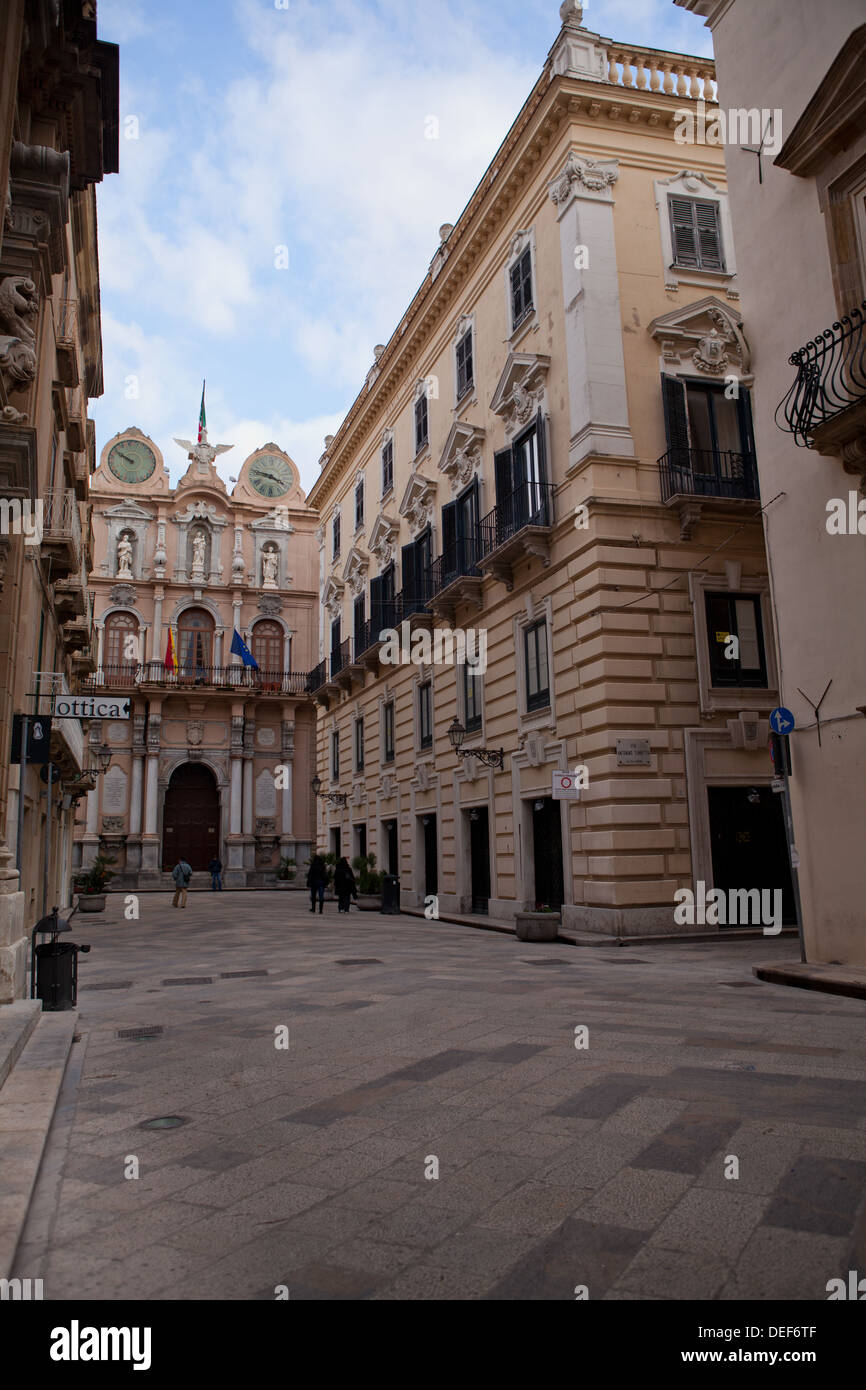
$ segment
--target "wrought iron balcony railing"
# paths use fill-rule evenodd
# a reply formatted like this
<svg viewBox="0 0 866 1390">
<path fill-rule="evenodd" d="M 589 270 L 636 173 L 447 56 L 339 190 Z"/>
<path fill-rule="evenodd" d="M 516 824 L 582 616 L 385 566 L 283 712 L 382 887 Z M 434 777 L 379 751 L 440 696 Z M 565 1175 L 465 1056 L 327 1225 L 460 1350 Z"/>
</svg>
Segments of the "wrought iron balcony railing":
<svg viewBox="0 0 866 1390">
<path fill-rule="evenodd" d="M 553 484 L 528 481 L 503 500 L 481 520 L 478 526 L 478 551 L 476 559 L 481 560 L 529 526 L 547 528 L 553 524 Z"/>
<path fill-rule="evenodd" d="M 662 500 L 666 502 L 678 495 L 732 499 L 759 499 L 758 477 L 755 455 L 744 452 L 704 450 L 677 447 L 670 450 L 658 462 L 661 482 Z"/>
<path fill-rule="evenodd" d="M 330 660 L 330 674 L 332 680 L 347 666 L 352 662 L 352 645 L 351 638 L 347 638 L 336 648 L 332 649 Z"/>
<path fill-rule="evenodd" d="M 479 539 L 476 535 L 460 539 L 450 546 L 436 559 L 426 573 L 428 593 L 428 601 L 447 588 L 458 579 L 468 577 L 481 579 L 481 575 L 475 566 L 479 555 Z"/>
<path fill-rule="evenodd" d="M 308 693 L 308 684 L 312 676 L 305 673 L 257 669 L 238 664 L 227 667 L 209 667 L 181 663 L 175 671 L 166 670 L 161 659 L 138 665 L 132 662 L 101 666 L 84 683 L 86 687 L 129 689 L 144 685 L 157 685 L 171 687 L 197 686 L 215 689 L 248 690 L 252 692 L 303 695 Z"/>
<path fill-rule="evenodd" d="M 866 404 L 866 301 L 791 355 L 789 362 L 797 368 L 797 376 L 789 392 L 776 410 L 776 423 L 781 429 L 791 433 L 799 447 L 812 447 L 815 432 L 854 406 Z"/>
</svg>

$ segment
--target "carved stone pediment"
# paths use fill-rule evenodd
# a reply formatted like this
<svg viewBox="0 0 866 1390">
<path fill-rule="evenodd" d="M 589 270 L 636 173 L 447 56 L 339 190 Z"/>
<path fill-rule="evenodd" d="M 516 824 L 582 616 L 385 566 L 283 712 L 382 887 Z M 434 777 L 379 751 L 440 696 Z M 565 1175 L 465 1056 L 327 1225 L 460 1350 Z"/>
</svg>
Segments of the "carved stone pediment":
<svg viewBox="0 0 866 1390">
<path fill-rule="evenodd" d="M 137 598 L 137 592 L 135 588 L 132 584 L 115 584 L 110 591 L 109 596 L 112 603 L 127 606 L 134 606 Z"/>
<path fill-rule="evenodd" d="M 228 523 L 228 519 L 220 514 L 215 506 L 200 499 L 194 502 L 190 501 L 185 510 L 176 512 L 173 519 L 177 522 L 189 524 L 197 520 L 204 521 L 215 527 L 225 527 Z"/>
<path fill-rule="evenodd" d="M 543 399 L 547 374 L 550 363 L 550 356 L 525 353 L 510 353 L 490 404 L 490 409 L 504 419 L 509 433 L 513 433 L 528 423 L 537 412 Z"/>
<path fill-rule="evenodd" d="M 452 427 L 438 465 L 440 471 L 448 477 L 453 491 L 466 486 L 480 470 L 482 465 L 482 448 L 486 431 L 476 426 L 458 421 Z"/>
<path fill-rule="evenodd" d="M 328 580 L 324 591 L 323 602 L 333 621 L 340 616 L 342 609 L 342 598 L 344 590 L 344 584 L 333 575 Z"/>
<path fill-rule="evenodd" d="M 283 605 L 282 599 L 276 595 L 262 595 L 259 599 L 257 605 L 258 609 L 264 616 L 271 617 L 275 617 L 281 613 Z"/>
<path fill-rule="evenodd" d="M 369 542 L 369 552 L 378 559 L 382 567 L 386 567 L 394 560 L 399 536 L 399 524 L 397 520 L 380 513 L 377 517 L 372 529 Z"/>
<path fill-rule="evenodd" d="M 415 536 L 424 530 L 431 522 L 433 517 L 438 483 L 427 478 L 415 469 L 410 477 L 398 511 L 408 521 L 411 533 Z"/>
<path fill-rule="evenodd" d="M 343 580 L 347 584 L 352 595 L 356 597 L 365 591 L 366 579 L 369 566 L 369 557 L 354 544 L 350 549 L 343 568 Z"/>
<path fill-rule="evenodd" d="M 123 521 L 138 521 L 149 522 L 154 520 L 154 513 L 132 500 L 125 500 L 104 510 L 103 515 L 109 518 L 116 518 Z"/>
<path fill-rule="evenodd" d="M 250 524 L 251 531 L 279 531 L 285 533 L 294 533 L 295 529 L 289 519 L 289 510 L 287 505 L 277 505 L 264 517 Z"/>
<path fill-rule="evenodd" d="M 751 376 L 751 357 L 741 318 L 730 306 L 711 295 L 687 306 L 656 318 L 648 326 L 648 331 L 660 345 L 665 361 L 695 368 L 705 374 L 719 377 L 728 373 Z"/>
<path fill-rule="evenodd" d="M 569 155 L 563 170 L 549 185 L 549 195 L 554 204 L 561 208 L 567 205 L 573 195 L 607 195 L 609 190 L 618 180 L 618 159 L 596 161 L 572 151 Z"/>
</svg>

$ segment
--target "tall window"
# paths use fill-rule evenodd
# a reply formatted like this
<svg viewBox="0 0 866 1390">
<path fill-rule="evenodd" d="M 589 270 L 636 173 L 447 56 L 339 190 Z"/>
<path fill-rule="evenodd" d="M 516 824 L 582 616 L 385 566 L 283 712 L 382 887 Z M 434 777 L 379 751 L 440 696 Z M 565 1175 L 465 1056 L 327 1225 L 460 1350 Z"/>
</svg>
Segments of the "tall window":
<svg viewBox="0 0 866 1390">
<path fill-rule="evenodd" d="M 354 723 L 354 756 L 355 772 L 363 771 L 365 765 L 364 744 L 364 717 L 357 717 Z"/>
<path fill-rule="evenodd" d="M 482 726 L 482 677 L 465 662 L 462 668 L 463 678 L 464 712 L 464 725 L 468 733 L 480 730 Z"/>
<path fill-rule="evenodd" d="M 401 575 L 404 612 L 408 613 L 422 609 L 430 597 L 430 568 L 432 564 L 432 533 L 428 527 L 416 541 L 402 548 Z"/>
<path fill-rule="evenodd" d="M 283 666 L 283 632 L 280 624 L 273 620 L 262 620 L 255 624 L 252 634 L 252 654 L 259 667 L 259 678 L 265 688 L 278 689 Z"/>
<path fill-rule="evenodd" d="M 393 762 L 395 757 L 395 708 L 392 700 L 383 706 L 383 762 Z"/>
<path fill-rule="evenodd" d="M 138 620 L 133 615 L 125 613 L 114 613 L 107 620 L 105 630 L 104 669 L 107 677 L 112 684 L 133 685 L 136 670 L 141 658 Z"/>
<path fill-rule="evenodd" d="M 459 341 L 456 348 L 457 396 L 458 402 L 472 390 L 474 383 L 473 336 L 470 328 Z"/>
<path fill-rule="evenodd" d="M 382 452 L 382 491 L 383 497 L 393 489 L 394 481 L 394 460 L 393 443 L 390 439 L 384 446 Z"/>
<path fill-rule="evenodd" d="M 760 599 L 758 595 L 706 592 L 707 629 L 712 685 L 716 687 L 767 687 L 767 672 Z"/>
<path fill-rule="evenodd" d="M 526 693 L 527 709 L 531 711 L 549 706 L 550 700 L 546 622 L 542 620 L 525 629 L 524 636 Z"/>
<path fill-rule="evenodd" d="M 339 558 L 341 545 L 341 518 L 340 513 L 338 510 L 333 518 L 332 541 L 333 539 L 332 552 L 332 559 Z"/>
<path fill-rule="evenodd" d="M 181 615 L 178 625 L 178 648 L 179 674 L 184 678 L 201 679 L 205 670 L 212 667 L 214 622 L 210 614 L 203 609 L 188 609 Z"/>
<path fill-rule="evenodd" d="M 706 270 L 725 271 L 718 202 L 669 196 L 669 204 L 675 265 Z"/>
<path fill-rule="evenodd" d="M 416 400 L 414 413 L 415 421 L 415 448 L 417 453 L 428 443 L 429 435 L 429 418 L 427 392 L 425 387 L 424 393 Z"/>
<path fill-rule="evenodd" d="M 332 780 L 337 781 L 340 776 L 340 764 L 339 731 L 333 731 L 331 735 L 331 766 Z"/>
<path fill-rule="evenodd" d="M 552 523 L 551 505 L 548 497 L 544 418 L 540 411 L 534 423 L 518 437 L 512 447 L 497 452 L 494 457 L 494 468 L 497 508 L 497 544 L 528 524 L 548 525 Z"/>
<path fill-rule="evenodd" d="M 364 524 L 364 482 L 362 478 L 356 485 L 355 492 L 355 527 L 356 531 L 362 528 Z"/>
<path fill-rule="evenodd" d="M 532 279 L 532 264 L 531 247 L 527 247 L 510 271 L 512 325 L 514 329 L 526 318 L 533 308 Z"/>
<path fill-rule="evenodd" d="M 681 489 L 688 492 L 740 497 L 758 497 L 758 487 L 749 390 L 740 385 L 736 399 L 730 399 L 723 386 L 663 375 L 665 421 L 671 468 L 694 474 Z"/>
<path fill-rule="evenodd" d="M 433 744 L 433 717 L 432 684 L 428 680 L 418 687 L 419 742 L 422 749 L 430 748 Z"/>
</svg>

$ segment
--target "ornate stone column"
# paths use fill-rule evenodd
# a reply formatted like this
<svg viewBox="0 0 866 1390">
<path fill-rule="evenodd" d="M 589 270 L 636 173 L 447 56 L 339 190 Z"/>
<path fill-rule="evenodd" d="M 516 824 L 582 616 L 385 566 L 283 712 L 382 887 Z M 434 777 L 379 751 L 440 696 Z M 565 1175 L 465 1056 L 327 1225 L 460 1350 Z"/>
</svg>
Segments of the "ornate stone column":
<svg viewBox="0 0 866 1390">
<path fill-rule="evenodd" d="M 243 814 L 244 862 L 246 868 L 255 868 L 255 822 L 254 751 L 255 721 L 251 718 L 245 718 L 243 744 Z"/>
<path fill-rule="evenodd" d="M 225 883 L 227 887 L 241 888 L 246 886 L 246 875 L 244 871 L 243 839 L 241 831 L 242 821 L 244 727 L 243 704 L 233 704 L 232 709 L 231 726 L 229 832 L 227 840 L 227 860 Z"/>
<path fill-rule="evenodd" d="M 293 805 L 293 766 L 295 723 L 293 718 L 287 717 L 284 712 L 282 723 L 281 766 L 287 770 L 285 776 L 286 784 L 281 791 L 281 837 L 280 854 L 286 857 L 298 857 L 294 854 Z"/>
<path fill-rule="evenodd" d="M 133 718 L 133 737 L 129 819 L 126 857 L 127 869 L 134 872 L 141 869 L 141 836 L 143 807 L 145 744 L 145 729 L 146 719 L 144 713 L 135 712 Z"/>
<path fill-rule="evenodd" d="M 161 742 L 161 701 L 152 702 L 147 723 L 146 738 L 147 758 L 146 763 L 145 828 L 141 844 L 141 864 L 140 879 L 151 881 L 160 877 L 160 843 L 158 833 L 158 800 L 159 794 L 158 777 Z"/>
</svg>

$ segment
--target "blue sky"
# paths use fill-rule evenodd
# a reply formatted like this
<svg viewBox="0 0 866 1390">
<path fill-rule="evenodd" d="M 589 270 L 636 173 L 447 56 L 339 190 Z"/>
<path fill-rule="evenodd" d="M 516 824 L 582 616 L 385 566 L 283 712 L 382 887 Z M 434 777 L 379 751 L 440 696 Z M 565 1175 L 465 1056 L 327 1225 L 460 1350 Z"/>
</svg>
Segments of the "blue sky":
<svg viewBox="0 0 866 1390">
<path fill-rule="evenodd" d="M 122 46 L 120 171 L 98 189 L 106 395 L 93 405 L 98 448 L 126 424 L 137 424 L 160 444 L 175 482 L 187 463 L 172 436 L 192 436 L 204 376 L 211 441 L 237 445 L 219 461 L 227 480 L 254 448 L 273 439 L 296 459 L 307 491 L 318 475 L 317 459 L 356 395 L 373 360 L 373 345 L 387 340 L 430 265 L 442 223 L 455 221 L 534 83 L 559 29 L 559 0 L 184 0 L 99 0 L 99 35 Z M 701 21 L 665 0 L 590 0 L 583 24 L 604 36 L 687 53 L 711 54 L 710 34 Z M 438 120 L 438 139 L 427 139 L 432 115 Z"/>
</svg>

